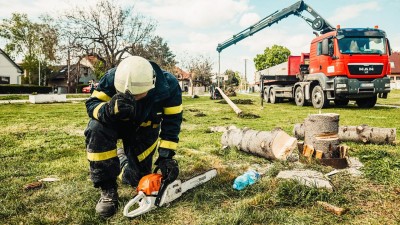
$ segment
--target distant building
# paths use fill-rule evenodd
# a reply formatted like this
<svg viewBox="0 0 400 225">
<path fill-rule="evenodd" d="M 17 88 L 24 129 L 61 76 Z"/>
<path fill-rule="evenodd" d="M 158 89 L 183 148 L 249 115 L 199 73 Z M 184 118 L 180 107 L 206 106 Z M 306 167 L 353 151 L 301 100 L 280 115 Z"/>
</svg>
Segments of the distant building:
<svg viewBox="0 0 400 225">
<path fill-rule="evenodd" d="M 391 80 L 391 88 L 394 89 L 400 89 L 400 52 L 393 52 L 389 59 L 391 66 L 391 73 L 389 76 Z"/>
<path fill-rule="evenodd" d="M 21 77 L 23 74 L 23 69 L 14 62 L 4 51 L 0 49 L 0 84 L 21 84 Z"/>
<path fill-rule="evenodd" d="M 89 81 L 94 80 L 92 81 L 97 82 L 97 79 L 94 73 L 94 65 L 98 58 L 92 55 L 82 57 L 76 64 L 71 64 L 69 68 L 69 79 L 68 76 L 68 66 L 66 65 L 59 66 L 55 71 L 53 71 L 48 81 L 48 85 L 54 87 L 58 93 L 68 93 L 68 82 L 69 84 L 69 93 L 74 93 L 77 91 L 79 92 L 78 88 L 81 88 L 81 84 L 89 85 Z"/>
<path fill-rule="evenodd" d="M 188 92 L 191 82 L 191 77 L 189 73 L 185 71 L 178 67 L 175 67 L 174 71 L 174 75 L 176 75 L 179 82 L 181 88 L 183 92 Z"/>
</svg>

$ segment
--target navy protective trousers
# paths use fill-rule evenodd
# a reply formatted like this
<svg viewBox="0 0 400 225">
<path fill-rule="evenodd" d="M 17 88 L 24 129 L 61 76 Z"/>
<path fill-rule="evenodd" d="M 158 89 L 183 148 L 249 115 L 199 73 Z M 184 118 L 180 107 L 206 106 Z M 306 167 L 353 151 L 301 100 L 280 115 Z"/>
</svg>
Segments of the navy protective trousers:
<svg viewBox="0 0 400 225">
<path fill-rule="evenodd" d="M 106 188 L 116 186 L 116 181 L 121 172 L 121 166 L 127 164 L 122 171 L 122 182 L 135 187 L 143 176 L 151 173 L 152 161 L 153 156 L 158 144 L 159 124 L 147 127 L 124 124 L 123 122 L 111 125 L 102 123 L 94 119 L 91 119 L 84 133 L 86 137 L 87 157 L 89 161 L 91 179 L 96 187 Z M 121 163 L 117 155 L 117 143 L 120 138 L 122 141 L 126 157 Z"/>
</svg>

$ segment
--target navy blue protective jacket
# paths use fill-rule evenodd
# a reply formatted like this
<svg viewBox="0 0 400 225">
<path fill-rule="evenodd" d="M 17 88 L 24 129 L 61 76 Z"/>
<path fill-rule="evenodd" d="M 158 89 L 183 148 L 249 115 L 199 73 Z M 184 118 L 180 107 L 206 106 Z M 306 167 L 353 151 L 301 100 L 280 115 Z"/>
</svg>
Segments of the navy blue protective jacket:
<svg viewBox="0 0 400 225">
<path fill-rule="evenodd" d="M 124 121 L 124 123 L 130 123 L 138 128 L 144 137 L 158 135 L 160 139 L 159 148 L 171 150 L 176 150 L 179 139 L 180 128 L 182 121 L 182 98 L 181 89 L 176 78 L 171 74 L 160 69 L 155 63 L 151 63 L 156 73 L 156 80 L 155 87 L 149 91 L 145 99 L 137 101 L 136 108 L 136 116 L 134 120 L 128 121 Z M 101 80 L 89 99 L 86 102 L 87 114 L 92 118 L 104 123 L 112 123 L 112 121 L 105 119 L 106 115 L 106 103 L 116 94 L 116 90 L 114 86 L 115 68 L 109 70 Z M 143 159 L 147 156 L 143 154 Z M 147 140 L 142 141 L 146 143 Z M 139 161 L 141 160 L 139 156 Z"/>
</svg>

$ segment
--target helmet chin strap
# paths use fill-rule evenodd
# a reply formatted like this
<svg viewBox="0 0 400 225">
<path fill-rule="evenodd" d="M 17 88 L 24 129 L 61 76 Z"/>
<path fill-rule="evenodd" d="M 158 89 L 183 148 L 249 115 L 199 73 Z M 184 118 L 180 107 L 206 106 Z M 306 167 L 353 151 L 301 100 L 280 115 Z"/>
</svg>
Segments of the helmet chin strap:
<svg viewBox="0 0 400 225">
<path fill-rule="evenodd" d="M 156 72 L 153 68 L 153 85 L 155 88 L 156 78 Z"/>
</svg>

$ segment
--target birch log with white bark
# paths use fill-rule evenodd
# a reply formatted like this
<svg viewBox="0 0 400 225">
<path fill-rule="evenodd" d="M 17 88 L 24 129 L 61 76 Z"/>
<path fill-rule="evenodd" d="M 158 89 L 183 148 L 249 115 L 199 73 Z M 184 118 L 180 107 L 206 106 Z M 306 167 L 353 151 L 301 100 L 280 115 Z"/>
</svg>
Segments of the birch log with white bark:
<svg viewBox="0 0 400 225">
<path fill-rule="evenodd" d="M 230 97 L 227 97 L 219 87 L 216 87 L 216 88 L 220 93 L 221 95 L 224 99 L 235 112 L 238 116 L 242 115 L 243 114 L 242 110 L 239 109 L 229 98 Z"/>
<path fill-rule="evenodd" d="M 360 125 L 358 126 L 339 126 L 338 136 L 340 141 L 348 141 L 362 143 L 385 144 L 394 144 L 396 141 L 396 128 L 390 128 L 370 127 L 367 125 Z M 304 128 L 304 124 L 294 124 L 293 135 L 299 139 L 304 139 L 304 135 L 305 133 Z"/>
<path fill-rule="evenodd" d="M 221 138 L 221 142 L 223 146 L 235 147 L 242 151 L 247 152 L 251 154 L 256 155 L 263 157 L 267 159 L 271 159 L 286 160 L 287 158 L 297 146 L 297 139 L 290 136 L 281 129 L 276 129 L 272 131 L 259 131 L 246 128 L 242 129 L 234 129 L 228 130 L 223 134 Z"/>
</svg>

